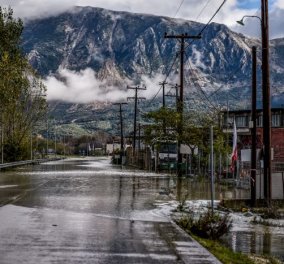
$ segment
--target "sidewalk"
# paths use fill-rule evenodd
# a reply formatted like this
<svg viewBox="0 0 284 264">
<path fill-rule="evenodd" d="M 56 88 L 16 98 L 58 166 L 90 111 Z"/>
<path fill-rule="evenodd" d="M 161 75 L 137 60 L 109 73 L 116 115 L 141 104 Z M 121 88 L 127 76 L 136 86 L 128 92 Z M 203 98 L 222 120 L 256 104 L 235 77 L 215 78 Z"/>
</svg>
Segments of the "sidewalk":
<svg viewBox="0 0 284 264">
<path fill-rule="evenodd" d="M 171 222 L 172 225 L 175 231 L 173 233 L 169 232 L 167 232 L 166 236 L 166 240 L 172 242 L 174 248 L 175 248 L 177 255 L 179 255 L 184 264 L 222 264 L 217 258 L 206 249 L 198 243 L 189 235 L 186 232 L 173 222 Z M 167 228 L 168 230 L 168 225 Z"/>
</svg>

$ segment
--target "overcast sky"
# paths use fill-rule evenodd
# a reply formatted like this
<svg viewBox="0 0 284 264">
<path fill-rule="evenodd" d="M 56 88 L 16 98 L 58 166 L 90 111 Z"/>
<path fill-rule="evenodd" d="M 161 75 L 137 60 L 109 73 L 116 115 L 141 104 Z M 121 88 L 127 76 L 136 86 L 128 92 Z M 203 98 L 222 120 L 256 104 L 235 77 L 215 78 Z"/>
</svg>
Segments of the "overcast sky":
<svg viewBox="0 0 284 264">
<path fill-rule="evenodd" d="M 113 10 L 134 12 L 139 13 L 147 13 L 187 19 L 206 23 L 224 0 L 0 0 L 0 6 L 6 6 L 10 5 L 14 10 L 16 15 L 22 18 L 40 17 L 47 16 L 64 11 L 72 6 L 92 6 L 105 8 Z M 261 0 L 227 0 L 222 9 L 213 21 L 228 25 L 232 29 L 256 37 L 260 37 L 260 27 L 258 19 L 247 19 L 245 27 L 237 25 L 235 21 L 240 19 L 244 15 L 260 15 L 260 6 Z M 270 6 L 270 38 L 284 37 L 283 23 L 284 11 L 284 0 L 269 0 Z M 178 10 L 181 3 L 182 7 Z"/>
</svg>

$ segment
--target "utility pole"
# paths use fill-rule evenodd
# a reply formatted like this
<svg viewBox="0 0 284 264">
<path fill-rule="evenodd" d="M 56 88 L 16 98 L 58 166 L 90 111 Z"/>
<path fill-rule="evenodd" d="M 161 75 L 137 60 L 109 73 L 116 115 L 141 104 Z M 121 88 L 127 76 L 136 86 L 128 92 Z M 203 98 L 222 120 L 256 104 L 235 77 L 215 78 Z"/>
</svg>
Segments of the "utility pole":
<svg viewBox="0 0 284 264">
<path fill-rule="evenodd" d="M 30 139 L 30 149 L 31 147 L 30 153 L 30 157 L 32 161 L 33 159 L 33 141 L 32 132 L 31 130 Z"/>
<path fill-rule="evenodd" d="M 185 43 L 185 39 L 200 39 L 201 37 L 200 35 L 196 36 L 191 36 L 187 34 L 175 35 L 167 35 L 167 33 L 166 32 L 164 38 L 179 39 L 180 39 L 181 46 L 180 57 L 180 91 L 179 95 L 177 109 L 178 107 L 178 112 L 180 115 L 180 119 L 177 126 L 178 134 L 178 162 L 177 166 L 178 170 L 177 171 L 178 177 L 182 177 L 182 155 L 180 152 L 181 148 L 181 144 L 183 132 L 183 104 L 184 84 L 184 63 Z"/>
<path fill-rule="evenodd" d="M 168 83 L 165 81 L 161 82 L 158 84 L 161 85 L 163 90 L 163 95 L 162 100 L 163 108 L 164 110 L 166 106 L 165 101 L 165 85 Z M 165 136 L 166 134 L 166 122 L 164 117 L 163 119 L 163 132 Z"/>
<path fill-rule="evenodd" d="M 169 97 L 174 97 L 176 100 L 176 110 L 178 107 L 177 108 L 178 103 L 178 85 L 177 84 L 171 87 L 175 89 L 175 94 L 168 93 L 164 96 Z"/>
<path fill-rule="evenodd" d="M 136 129 L 137 121 L 137 113 L 138 101 L 145 100 L 147 99 L 144 97 L 138 97 L 138 90 L 146 90 L 146 87 L 142 87 L 136 86 L 135 87 L 127 86 L 127 89 L 131 89 L 135 90 L 135 96 L 133 97 L 128 97 L 127 100 L 133 100 L 133 98 L 135 103 L 134 106 L 134 122 L 133 139 L 133 152 L 135 155 L 136 141 L 136 135 L 137 127 Z"/>
<path fill-rule="evenodd" d="M 124 141 L 123 128 L 123 124 L 122 107 L 123 105 L 127 105 L 127 103 L 114 103 L 114 105 L 119 105 L 120 119 L 120 134 L 121 142 L 120 140 L 121 145 L 120 150 L 120 156 L 121 166 L 122 164 L 122 159 L 124 151 Z"/>
<path fill-rule="evenodd" d="M 211 182 L 211 212 L 213 217 L 214 211 L 214 195 L 215 197 L 214 188 L 215 190 L 214 183 L 214 155 L 213 138 L 213 126 L 211 126 L 210 129 L 210 160 Z"/>
<path fill-rule="evenodd" d="M 1 120 L 2 118 L 1 122 L 2 120 L 1 131 L 1 162 L 3 165 L 4 161 L 4 126 L 3 119 L 3 115 L 0 117 L 2 117 Z"/>
<path fill-rule="evenodd" d="M 47 127 L 46 142 L 46 158 L 48 158 L 48 144 L 49 130 L 48 132 L 49 127 L 48 122 L 48 117 L 47 120 Z"/>
<path fill-rule="evenodd" d="M 56 124 L 54 127 L 54 133 L 55 147 L 55 159 L 57 155 L 57 143 L 56 139 L 57 141 L 56 128 Z"/>
<path fill-rule="evenodd" d="M 138 150 L 140 153 L 141 147 L 141 124 L 139 121 L 138 128 Z"/>
<path fill-rule="evenodd" d="M 269 32 L 268 9 L 268 0 L 261 0 L 261 18 L 262 40 L 262 81 L 263 103 L 263 126 L 264 158 L 264 197 L 267 201 L 267 205 L 270 205 L 271 197 L 271 118 L 270 87 L 269 61 Z"/>
<path fill-rule="evenodd" d="M 250 173 L 251 180 L 250 178 L 251 186 L 251 205 L 253 208 L 256 204 L 256 139 L 257 135 L 256 130 L 256 107 L 257 87 L 257 78 L 256 73 L 257 67 L 256 48 L 254 45 L 252 48 L 252 105 L 251 136 L 252 140 L 251 141 L 251 175 Z"/>
<path fill-rule="evenodd" d="M 168 84 L 166 81 L 162 81 L 164 82 L 160 82 L 159 85 L 161 85 L 163 90 L 163 100 L 162 101 L 163 107 L 164 109 L 166 105 L 165 104 L 165 85 Z"/>
</svg>

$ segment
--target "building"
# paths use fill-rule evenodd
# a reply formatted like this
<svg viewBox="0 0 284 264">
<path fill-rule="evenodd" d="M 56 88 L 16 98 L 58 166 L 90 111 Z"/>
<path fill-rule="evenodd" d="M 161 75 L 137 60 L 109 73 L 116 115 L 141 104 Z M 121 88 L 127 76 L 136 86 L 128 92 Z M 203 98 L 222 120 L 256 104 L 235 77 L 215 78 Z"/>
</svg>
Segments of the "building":
<svg viewBox="0 0 284 264">
<path fill-rule="evenodd" d="M 252 139 L 251 137 L 250 124 L 252 124 L 251 119 L 251 110 L 235 110 L 233 111 L 223 111 L 220 120 L 223 130 L 228 136 L 228 144 L 232 145 L 230 139 L 232 138 L 233 130 L 233 124 L 235 119 L 237 129 L 238 141 L 238 154 L 239 158 L 238 163 L 238 182 L 243 186 L 250 188 L 250 151 Z M 283 179 L 284 171 L 284 108 L 271 108 L 271 131 L 272 165 L 272 199 L 284 199 L 284 177 Z M 263 134 L 263 114 L 261 109 L 257 109 L 257 118 L 256 122 L 257 128 L 257 150 L 258 148 L 256 179 L 256 195 L 257 199 L 264 199 L 264 193 L 263 188 L 264 184 L 262 160 Z"/>
<path fill-rule="evenodd" d="M 249 149 L 251 146 L 251 133 L 250 129 L 251 119 L 251 110 L 236 110 L 232 111 L 226 111 L 222 112 L 221 125 L 223 127 L 223 131 L 229 133 L 233 134 L 233 122 L 235 119 L 237 129 L 238 139 L 238 145 L 239 149 Z M 274 162 L 284 162 L 284 108 L 271 108 L 271 144 Z M 262 148 L 263 130 L 262 126 L 263 124 L 263 116 L 262 109 L 258 109 L 256 122 L 257 128 L 257 148 L 260 149 Z"/>
</svg>

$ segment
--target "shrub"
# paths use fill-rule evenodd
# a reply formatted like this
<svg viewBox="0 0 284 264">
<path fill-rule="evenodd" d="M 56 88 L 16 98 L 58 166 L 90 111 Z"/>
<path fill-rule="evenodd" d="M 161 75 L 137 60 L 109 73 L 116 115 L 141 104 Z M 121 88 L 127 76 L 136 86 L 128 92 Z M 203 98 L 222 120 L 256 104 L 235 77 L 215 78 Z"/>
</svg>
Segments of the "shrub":
<svg viewBox="0 0 284 264">
<path fill-rule="evenodd" d="M 196 218 L 192 215 L 184 216 L 180 219 L 179 219 L 177 223 L 183 228 L 190 232 L 191 233 L 203 238 L 207 238 L 212 239 L 214 240 L 219 238 L 223 235 L 229 232 L 230 228 L 231 228 L 232 222 L 228 214 L 221 215 L 217 213 L 211 214 L 213 213 L 209 210 L 204 213 L 203 213 Z"/>
</svg>

